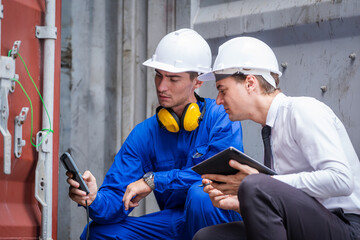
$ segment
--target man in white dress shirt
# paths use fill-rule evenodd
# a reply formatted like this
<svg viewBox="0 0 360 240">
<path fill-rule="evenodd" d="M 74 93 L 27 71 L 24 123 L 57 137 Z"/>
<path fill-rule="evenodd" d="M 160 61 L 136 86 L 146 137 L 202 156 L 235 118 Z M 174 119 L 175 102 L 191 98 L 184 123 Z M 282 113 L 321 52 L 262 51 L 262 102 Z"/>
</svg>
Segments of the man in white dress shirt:
<svg viewBox="0 0 360 240">
<path fill-rule="evenodd" d="M 239 172 L 228 176 L 211 174 L 203 175 L 203 184 L 212 183 L 204 188 L 216 207 L 240 212 L 244 222 L 235 222 L 203 228 L 193 238 L 197 240 L 230 239 L 277 239 L 333 239 L 337 240 L 360 239 L 360 162 L 344 126 L 329 107 L 313 98 L 307 97 L 289 97 L 283 94 L 278 87 L 280 75 L 277 59 L 270 47 L 258 39 L 247 37 L 239 37 L 228 41 L 221 46 L 212 71 L 199 77 L 200 81 L 215 80 L 218 91 L 217 104 L 222 104 L 232 121 L 251 120 L 263 125 L 263 133 L 268 132 L 268 136 L 263 135 L 265 149 L 264 162 L 279 174 L 272 176 L 261 174 L 255 169 L 232 160 L 228 163 Z"/>
</svg>

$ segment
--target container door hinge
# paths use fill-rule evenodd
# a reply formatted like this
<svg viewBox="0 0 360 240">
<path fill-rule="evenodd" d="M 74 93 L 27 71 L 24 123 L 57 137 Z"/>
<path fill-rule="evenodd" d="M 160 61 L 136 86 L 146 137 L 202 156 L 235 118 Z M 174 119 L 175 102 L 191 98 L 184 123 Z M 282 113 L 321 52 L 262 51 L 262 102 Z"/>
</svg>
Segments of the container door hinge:
<svg viewBox="0 0 360 240">
<path fill-rule="evenodd" d="M 22 128 L 23 124 L 26 119 L 29 108 L 27 107 L 23 107 L 19 115 L 15 117 L 15 125 L 14 136 L 15 134 L 14 143 L 14 153 L 16 158 L 20 158 L 22 153 L 22 147 L 25 146 L 26 142 L 26 141 L 22 139 Z"/>
<path fill-rule="evenodd" d="M 36 37 L 39 39 L 57 39 L 57 29 L 56 27 L 48 26 L 36 26 Z"/>
<path fill-rule="evenodd" d="M 0 56 L 0 131 L 3 136 L 4 151 L 3 155 L 4 169 L 5 174 L 11 174 L 11 135 L 7 127 L 9 114 L 8 94 L 14 92 L 15 88 L 15 83 L 12 79 L 18 79 L 18 75 L 15 72 L 15 59 L 17 51 L 20 45 L 21 41 L 15 41 L 13 47 L 12 52 L 10 57 Z"/>
</svg>

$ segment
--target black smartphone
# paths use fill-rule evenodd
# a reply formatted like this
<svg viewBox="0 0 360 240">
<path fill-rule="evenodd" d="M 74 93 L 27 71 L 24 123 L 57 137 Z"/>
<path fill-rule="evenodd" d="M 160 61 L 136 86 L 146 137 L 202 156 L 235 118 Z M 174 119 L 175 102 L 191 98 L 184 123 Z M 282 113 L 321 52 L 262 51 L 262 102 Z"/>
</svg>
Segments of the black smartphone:
<svg viewBox="0 0 360 240">
<path fill-rule="evenodd" d="M 67 171 L 71 172 L 73 175 L 73 179 L 79 183 L 80 185 L 79 189 L 86 192 L 86 194 L 88 194 L 90 193 L 88 188 L 83 178 L 74 161 L 71 156 L 68 152 L 65 152 L 61 155 L 60 160 Z"/>
</svg>

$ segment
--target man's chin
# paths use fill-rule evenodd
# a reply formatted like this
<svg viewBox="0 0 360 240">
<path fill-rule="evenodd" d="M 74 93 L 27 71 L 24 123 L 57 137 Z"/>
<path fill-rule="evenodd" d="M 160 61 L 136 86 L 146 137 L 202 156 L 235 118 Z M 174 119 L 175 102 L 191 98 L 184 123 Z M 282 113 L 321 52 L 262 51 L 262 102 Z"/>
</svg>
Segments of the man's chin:
<svg viewBox="0 0 360 240">
<path fill-rule="evenodd" d="M 228 115 L 230 120 L 233 121 L 241 121 L 241 119 L 240 119 L 234 115 L 232 114 L 230 114 Z"/>
<path fill-rule="evenodd" d="M 160 102 L 159 101 L 159 105 L 163 107 L 164 108 L 170 108 L 170 105 L 166 103 Z"/>
<path fill-rule="evenodd" d="M 158 101 L 159 105 L 163 106 L 164 107 L 169 107 L 170 105 L 169 101 L 168 101 L 165 99 L 159 99 L 158 97 Z"/>
</svg>

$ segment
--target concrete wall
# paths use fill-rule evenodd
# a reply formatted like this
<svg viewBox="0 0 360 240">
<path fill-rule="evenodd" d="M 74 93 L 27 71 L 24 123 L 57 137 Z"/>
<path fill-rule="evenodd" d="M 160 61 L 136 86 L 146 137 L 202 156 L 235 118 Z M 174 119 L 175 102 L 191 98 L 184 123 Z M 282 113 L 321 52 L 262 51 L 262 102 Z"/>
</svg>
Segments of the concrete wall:
<svg viewBox="0 0 360 240">
<path fill-rule="evenodd" d="M 118 150 L 135 124 L 154 114 L 157 103 L 154 85 L 154 72 L 144 67 L 140 64 L 152 55 L 160 39 L 168 32 L 184 27 L 191 27 L 207 39 L 215 57 L 219 45 L 234 36 L 255 36 L 267 42 L 274 50 L 282 67 L 283 74 L 280 85 L 284 93 L 293 96 L 312 96 L 328 104 L 344 123 L 356 150 L 360 155 L 360 134 L 359 113 L 357 105 L 360 101 L 360 95 L 356 93 L 360 88 L 360 4 L 358 0 L 298 0 L 286 1 L 244 0 L 240 1 L 198 0 L 108 0 L 62 0 L 62 53 L 60 141 L 60 153 L 70 149 L 81 171 L 90 169 L 100 185 Z M 68 188 L 65 182 L 64 170 L 60 167 L 59 180 L 59 214 L 58 239 L 77 239 L 86 223 L 86 211 L 70 201 L 67 195 Z M 263 153 L 259 125 L 244 120 L 243 125 L 245 150 L 248 154 L 260 160 Z M 136 216 L 155 211 L 158 209 L 151 195 L 132 213 Z M 206 82 L 200 90 L 200 95 L 215 98 L 217 94 L 214 83 Z M 348 58 L 352 53 L 356 55 L 355 59 Z M 325 86 L 326 92 L 320 89 Z"/>
<path fill-rule="evenodd" d="M 63 0 L 62 5 L 62 55 L 61 97 L 60 152 L 70 150 L 81 171 L 90 170 L 96 178 L 99 187 L 103 181 L 105 175 L 122 143 L 133 127 L 146 118 L 146 72 L 139 66 L 146 57 L 146 28 L 142 27 L 147 24 L 146 1 L 139 1 Z M 86 212 L 68 198 L 68 190 L 64 169 L 60 167 L 59 180 L 59 239 L 77 239 L 86 223 Z"/>
</svg>

